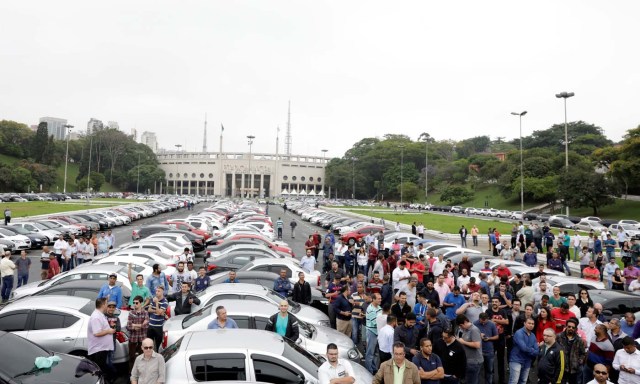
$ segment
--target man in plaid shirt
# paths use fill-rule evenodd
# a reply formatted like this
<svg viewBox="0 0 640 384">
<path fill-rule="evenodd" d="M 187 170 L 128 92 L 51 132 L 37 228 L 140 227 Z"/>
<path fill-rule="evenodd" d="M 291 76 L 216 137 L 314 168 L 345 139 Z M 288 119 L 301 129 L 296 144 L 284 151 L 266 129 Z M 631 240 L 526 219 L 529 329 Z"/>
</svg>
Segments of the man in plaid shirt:
<svg viewBox="0 0 640 384">
<path fill-rule="evenodd" d="M 147 336 L 147 331 L 149 323 L 149 316 L 147 311 L 143 309 L 142 304 L 144 304 L 144 299 L 140 296 L 136 296 L 133 300 L 132 310 L 130 311 L 126 327 L 129 333 L 129 369 L 131 370 L 134 364 L 137 355 L 142 353 L 141 346 L 143 341 Z"/>
</svg>

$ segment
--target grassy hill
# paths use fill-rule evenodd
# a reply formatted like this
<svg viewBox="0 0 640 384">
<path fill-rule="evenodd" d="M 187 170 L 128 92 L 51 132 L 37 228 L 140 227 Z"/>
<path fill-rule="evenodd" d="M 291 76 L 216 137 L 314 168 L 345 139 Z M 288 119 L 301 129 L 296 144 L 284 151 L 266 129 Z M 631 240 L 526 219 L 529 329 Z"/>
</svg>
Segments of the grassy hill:
<svg viewBox="0 0 640 384">
<path fill-rule="evenodd" d="M 477 188 L 474 192 L 474 198 L 468 202 L 467 202 L 462 206 L 481 208 L 485 207 L 485 201 L 488 202 L 488 207 L 497 209 L 516 210 L 520 210 L 520 200 L 518 196 L 510 199 L 504 199 L 496 185 L 484 185 Z M 428 202 L 437 205 L 445 205 L 445 203 L 440 200 L 441 193 L 430 193 L 428 197 Z M 533 202 L 529 202 L 525 200 L 524 205 L 525 211 L 540 204 Z"/>
<path fill-rule="evenodd" d="M 75 181 L 79 171 L 79 164 L 69 162 L 67 170 L 67 192 L 78 192 Z M 46 192 L 62 192 L 64 185 L 64 163 L 56 168 L 56 184 L 52 186 L 50 191 Z M 17 163 L 20 159 L 2 154 L 0 154 L 0 163 L 11 165 Z M 101 187 L 101 192 L 118 192 L 121 190 L 107 182 Z M 85 191 L 84 187 L 81 191 L 81 192 Z"/>
</svg>

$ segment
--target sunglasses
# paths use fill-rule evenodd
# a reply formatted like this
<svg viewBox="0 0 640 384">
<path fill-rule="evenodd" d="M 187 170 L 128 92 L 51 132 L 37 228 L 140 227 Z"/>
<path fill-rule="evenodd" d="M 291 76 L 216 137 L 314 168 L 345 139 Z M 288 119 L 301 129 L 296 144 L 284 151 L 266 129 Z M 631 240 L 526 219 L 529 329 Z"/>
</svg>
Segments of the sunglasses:
<svg viewBox="0 0 640 384">
<path fill-rule="evenodd" d="M 605 371 L 601 371 L 595 370 L 594 371 L 595 374 L 606 375 L 609 373 Z"/>
<path fill-rule="evenodd" d="M 153 349 L 153 346 L 146 346 L 141 348 L 144 350 L 149 350 Z"/>
<path fill-rule="evenodd" d="M 136 301 L 134 301 L 133 304 L 136 305 L 140 304 L 140 302 Z"/>
</svg>

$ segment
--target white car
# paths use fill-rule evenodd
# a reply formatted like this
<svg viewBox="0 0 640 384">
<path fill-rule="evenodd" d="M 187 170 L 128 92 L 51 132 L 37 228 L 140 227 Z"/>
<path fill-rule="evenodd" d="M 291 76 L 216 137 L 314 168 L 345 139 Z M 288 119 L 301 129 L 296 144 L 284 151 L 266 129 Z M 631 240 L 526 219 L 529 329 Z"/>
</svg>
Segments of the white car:
<svg viewBox="0 0 640 384">
<path fill-rule="evenodd" d="M 223 306 L 227 311 L 227 316 L 235 321 L 240 329 L 253 329 L 264 330 L 271 316 L 279 311 L 278 304 L 265 301 L 242 301 L 220 300 L 211 303 L 188 315 L 176 315 L 165 322 L 163 330 L 167 340 L 167 345 L 171 345 L 188 332 L 206 330 L 209 323 L 217 318 L 215 309 L 219 306 Z M 351 338 L 332 328 L 310 324 L 298 318 L 300 339 L 296 343 L 309 352 L 320 355 L 326 354 L 327 343 L 337 343 L 341 358 L 358 361 L 362 355 L 355 346 Z"/>
<path fill-rule="evenodd" d="M 403 245 L 409 242 L 413 242 L 417 241 L 422 240 L 419 236 L 408 233 L 402 233 L 396 232 L 385 236 L 384 243 L 384 248 L 387 250 L 391 249 L 392 245 L 396 239 L 398 240 L 398 244 Z"/>
<path fill-rule="evenodd" d="M 590 232 L 588 231 L 593 231 L 596 233 L 600 233 L 603 231 L 601 230 L 606 230 L 606 227 L 599 222 L 586 220 L 587 219 L 582 219 L 579 223 L 575 225 L 576 229 L 585 231 Z"/>
<path fill-rule="evenodd" d="M 42 236 L 46 238 L 46 243 L 47 245 L 54 242 L 59 237 L 62 232 L 56 230 L 50 229 L 40 223 L 34 222 L 13 222 L 9 224 L 10 226 L 21 227 L 24 229 L 33 233 L 37 233 Z"/>
<path fill-rule="evenodd" d="M 640 222 L 639 222 L 635 220 L 621 220 L 616 224 L 620 225 L 624 225 L 623 224 L 635 226 L 638 229 L 640 229 Z"/>
<path fill-rule="evenodd" d="M 111 255 L 95 261 L 94 264 L 99 265 L 105 264 L 123 266 L 126 273 L 130 262 L 132 265 L 132 276 L 134 279 L 137 274 L 142 274 L 145 279 L 153 273 L 153 265 L 156 264 L 154 260 L 142 257 L 115 255 Z M 174 266 L 167 267 L 165 264 L 159 264 L 166 276 L 171 276 L 176 270 Z"/>
<path fill-rule="evenodd" d="M 572 293 L 577 296 L 580 290 L 585 289 L 589 290 L 596 289 L 601 290 L 607 288 L 603 282 L 583 279 L 578 277 L 562 276 L 547 276 L 546 278 L 547 284 L 553 287 L 558 286 L 561 290 L 561 296 L 565 296 L 570 293 Z M 538 284 L 540 280 L 538 277 L 531 281 L 534 286 Z"/>
<path fill-rule="evenodd" d="M 130 257 L 135 257 L 145 259 L 152 261 L 151 265 L 158 263 L 164 271 L 170 267 L 175 267 L 175 260 L 161 253 L 161 252 L 148 249 L 129 249 L 125 250 L 119 250 L 114 253 L 110 253 L 108 257 L 121 257 L 125 258 Z"/>
<path fill-rule="evenodd" d="M 247 264 L 237 271 L 260 271 L 273 272 L 279 274 L 282 269 L 287 270 L 287 277 L 294 285 L 298 280 L 298 276 L 299 272 L 303 272 L 305 275 L 305 281 L 308 282 L 311 287 L 321 288 L 321 273 L 316 270 L 310 272 L 303 269 L 297 262 L 287 258 L 280 258 L 276 259 L 272 258 L 266 258 L 262 259 L 257 259 Z"/>
<path fill-rule="evenodd" d="M 502 218 L 509 218 L 511 216 L 511 212 L 510 212 L 506 210 L 498 210 L 496 216 Z"/>
<path fill-rule="evenodd" d="M 608 230 L 615 231 L 616 234 L 622 231 L 624 232 L 626 240 L 629 240 L 634 237 L 640 237 L 640 230 L 637 229 L 634 225 L 628 224 L 611 224 Z"/>
<path fill-rule="evenodd" d="M 481 252 L 476 250 L 464 248 L 454 248 L 452 249 L 448 249 L 442 254 L 443 256 L 443 260 L 446 260 L 454 256 L 458 255 L 467 254 L 467 255 L 472 254 L 481 254 Z"/>
<path fill-rule="evenodd" d="M 49 219 L 37 220 L 42 223 L 46 226 L 50 226 L 54 229 L 58 230 L 79 236 L 82 234 L 81 229 L 75 226 L 70 225 L 67 223 L 60 220 Z"/>
<path fill-rule="evenodd" d="M 125 244 L 114 252 L 133 250 L 150 250 L 154 252 L 159 252 L 168 258 L 175 261 L 180 255 L 184 253 L 184 247 L 183 247 L 169 239 L 160 239 L 152 240 L 144 239 L 137 242 Z"/>
<path fill-rule="evenodd" d="M 153 241 L 156 240 L 171 240 L 176 244 L 181 246 L 184 252 L 184 248 L 189 248 L 193 254 L 193 246 L 190 240 L 184 235 L 180 233 L 162 232 L 152 234 L 146 237 L 145 240 L 149 240 Z"/>
<path fill-rule="evenodd" d="M 0 239 L 3 239 L 11 241 L 15 244 L 15 251 L 25 250 L 29 250 L 31 247 L 31 241 L 28 236 L 16 234 L 6 229 L 0 228 Z"/>
<path fill-rule="evenodd" d="M 524 217 L 524 215 L 522 211 L 513 211 L 512 213 L 511 211 L 510 219 L 515 220 L 522 221 Z"/>
</svg>

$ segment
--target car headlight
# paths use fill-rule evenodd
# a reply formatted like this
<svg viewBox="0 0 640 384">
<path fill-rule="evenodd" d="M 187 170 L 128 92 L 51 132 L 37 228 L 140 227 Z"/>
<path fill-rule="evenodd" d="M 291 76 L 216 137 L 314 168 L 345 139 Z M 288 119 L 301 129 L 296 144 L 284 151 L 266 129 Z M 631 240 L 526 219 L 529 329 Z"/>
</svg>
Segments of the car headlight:
<svg viewBox="0 0 640 384">
<path fill-rule="evenodd" d="M 353 348 L 349 350 L 347 354 L 349 359 L 354 360 L 359 360 L 360 358 L 360 354 L 357 348 Z"/>
<path fill-rule="evenodd" d="M 331 327 L 331 324 L 329 320 L 319 320 L 318 323 L 318 325 L 326 327 Z"/>
</svg>

